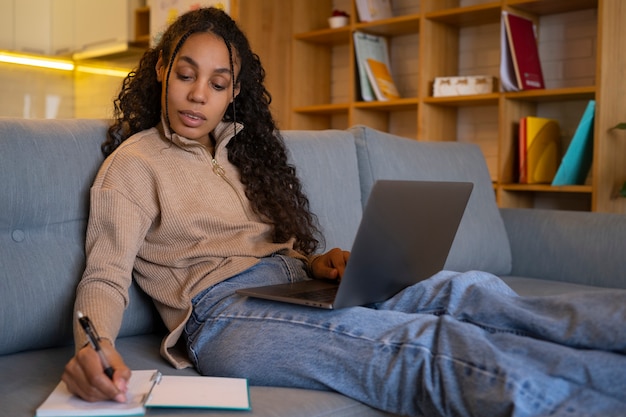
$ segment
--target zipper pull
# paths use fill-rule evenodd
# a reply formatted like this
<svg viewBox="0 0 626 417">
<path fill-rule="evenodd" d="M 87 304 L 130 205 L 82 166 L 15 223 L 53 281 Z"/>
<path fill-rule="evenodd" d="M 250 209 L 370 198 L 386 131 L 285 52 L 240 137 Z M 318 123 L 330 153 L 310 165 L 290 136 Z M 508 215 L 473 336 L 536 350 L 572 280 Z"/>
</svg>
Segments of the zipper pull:
<svg viewBox="0 0 626 417">
<path fill-rule="evenodd" d="M 222 178 L 226 178 L 225 171 L 217 161 L 213 158 L 211 162 L 213 167 L 212 168 L 214 173 Z"/>
</svg>

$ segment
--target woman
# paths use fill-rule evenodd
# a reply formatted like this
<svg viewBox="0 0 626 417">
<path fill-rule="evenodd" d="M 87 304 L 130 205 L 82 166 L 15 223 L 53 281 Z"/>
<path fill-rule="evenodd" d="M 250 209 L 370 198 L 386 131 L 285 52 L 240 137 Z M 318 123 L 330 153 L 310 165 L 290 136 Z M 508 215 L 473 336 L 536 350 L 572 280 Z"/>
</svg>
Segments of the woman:
<svg viewBox="0 0 626 417">
<path fill-rule="evenodd" d="M 184 14 L 169 27 L 156 47 L 146 52 L 136 72 L 129 75 L 116 102 L 115 119 L 103 148 L 107 156 L 93 185 L 86 247 L 88 264 L 77 290 L 76 309 L 87 314 L 101 333 L 103 349 L 115 372 L 111 380 L 103 373 L 102 363 L 79 329 L 75 330 L 77 352 L 67 365 L 63 378 L 71 391 L 87 400 L 114 399 L 123 402 L 130 371 L 113 345 L 120 326 L 132 276 L 154 302 L 169 332 L 162 343 L 162 353 L 175 367 L 193 366 L 204 375 L 247 377 L 252 384 L 335 390 L 377 408 L 405 415 L 583 415 L 601 411 L 604 416 L 621 414 L 626 375 L 626 335 L 613 326 L 626 316 L 622 292 L 549 299 L 521 299 L 496 277 L 478 272 L 459 274 L 444 272 L 407 289 L 383 303 L 331 312 L 250 299 L 234 294 L 237 288 L 317 278 L 340 279 L 350 254 L 337 248 L 316 257 L 318 241 L 314 220 L 293 167 L 288 165 L 284 146 L 269 111 L 270 97 L 263 85 L 264 71 L 241 31 L 227 15 L 209 7 Z M 598 324 L 593 317 L 614 318 Z"/>
</svg>

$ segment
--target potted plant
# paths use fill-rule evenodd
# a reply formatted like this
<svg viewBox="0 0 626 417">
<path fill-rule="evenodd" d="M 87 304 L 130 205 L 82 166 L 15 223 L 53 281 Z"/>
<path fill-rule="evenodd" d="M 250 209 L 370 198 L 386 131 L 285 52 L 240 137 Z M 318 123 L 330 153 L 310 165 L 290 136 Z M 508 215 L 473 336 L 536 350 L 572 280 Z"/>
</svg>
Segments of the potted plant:
<svg viewBox="0 0 626 417">
<path fill-rule="evenodd" d="M 330 28 L 337 28 L 345 26 L 349 23 L 349 14 L 343 10 L 335 9 L 332 13 L 331 17 L 328 18 Z"/>
</svg>

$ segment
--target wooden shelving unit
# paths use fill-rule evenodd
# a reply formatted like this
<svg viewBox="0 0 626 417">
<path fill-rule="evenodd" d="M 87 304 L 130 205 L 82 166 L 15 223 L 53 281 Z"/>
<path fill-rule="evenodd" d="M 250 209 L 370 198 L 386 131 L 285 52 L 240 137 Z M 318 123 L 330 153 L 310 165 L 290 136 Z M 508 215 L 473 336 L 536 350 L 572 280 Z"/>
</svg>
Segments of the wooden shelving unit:
<svg viewBox="0 0 626 417">
<path fill-rule="evenodd" d="M 150 40 L 150 10 L 149 6 L 145 6 L 136 9 L 134 14 L 135 24 L 135 30 L 133 42 L 138 45 L 148 47 Z"/>
<path fill-rule="evenodd" d="M 626 49 L 626 8 L 621 0 L 395 0 L 395 17 L 374 22 L 359 23 L 354 0 L 292 0 L 291 86 L 290 90 L 291 108 L 289 129 L 311 129 L 346 128 L 352 125 L 361 124 L 416 140 L 447 141 L 464 140 L 463 122 L 478 113 L 483 121 L 477 141 L 486 154 L 499 204 L 504 207 L 541 207 L 626 213 L 626 198 L 617 197 L 615 191 L 626 179 L 626 132 L 609 130 L 616 123 L 626 121 L 626 81 L 620 72 L 626 65 L 626 55 L 618 52 Z M 432 97 L 432 83 L 436 76 L 469 75 L 460 67 L 464 57 L 467 31 L 485 32 L 486 47 L 492 47 L 499 36 L 501 14 L 503 10 L 524 14 L 537 22 L 540 42 L 543 20 L 582 11 L 595 20 L 587 22 L 597 42 L 593 46 L 595 72 L 591 81 L 583 85 L 563 83 L 539 90 L 456 97 Z M 590 98 L 597 101 L 592 174 L 586 185 L 559 187 L 547 185 L 524 185 L 515 183 L 515 126 L 523 116 L 540 115 L 552 108 L 582 108 Z M 387 102 L 365 102 L 359 101 L 352 34 L 355 30 L 386 36 L 390 46 L 392 65 L 399 88 L 404 98 Z M 348 26 L 329 30 L 326 20 L 337 3 L 350 6 L 351 20 Z M 499 76 L 498 69 L 491 66 L 486 74 L 472 74 Z M 500 52 L 497 46 L 494 55 Z"/>
</svg>

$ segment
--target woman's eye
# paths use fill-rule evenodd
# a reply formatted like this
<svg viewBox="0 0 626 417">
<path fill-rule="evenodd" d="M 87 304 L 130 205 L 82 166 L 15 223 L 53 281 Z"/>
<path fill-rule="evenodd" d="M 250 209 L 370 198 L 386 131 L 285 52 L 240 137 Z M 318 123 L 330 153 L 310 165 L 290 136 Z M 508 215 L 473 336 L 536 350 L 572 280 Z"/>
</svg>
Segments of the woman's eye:
<svg viewBox="0 0 626 417">
<path fill-rule="evenodd" d="M 212 85 L 215 90 L 220 91 L 224 90 L 226 88 L 222 83 L 212 82 Z"/>
<path fill-rule="evenodd" d="M 186 81 L 193 79 L 193 76 L 180 73 L 177 73 L 177 77 L 179 80 Z"/>
</svg>

